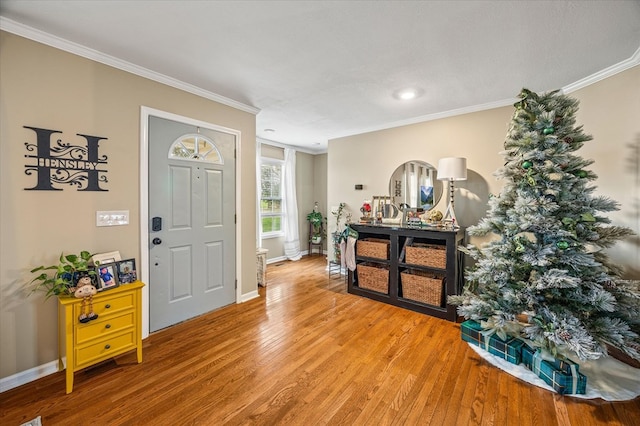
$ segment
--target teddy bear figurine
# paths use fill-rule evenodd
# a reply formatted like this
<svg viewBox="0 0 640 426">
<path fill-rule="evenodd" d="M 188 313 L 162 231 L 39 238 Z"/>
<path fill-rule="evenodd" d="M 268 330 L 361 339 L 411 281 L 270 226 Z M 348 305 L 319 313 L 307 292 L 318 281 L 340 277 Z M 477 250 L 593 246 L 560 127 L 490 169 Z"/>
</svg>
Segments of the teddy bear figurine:
<svg viewBox="0 0 640 426">
<path fill-rule="evenodd" d="M 99 317 L 93 310 L 93 297 L 97 292 L 97 288 L 93 285 L 89 276 L 84 276 L 79 279 L 74 295 L 77 298 L 82 298 L 81 313 L 78 318 L 80 323 L 86 323 Z"/>
</svg>

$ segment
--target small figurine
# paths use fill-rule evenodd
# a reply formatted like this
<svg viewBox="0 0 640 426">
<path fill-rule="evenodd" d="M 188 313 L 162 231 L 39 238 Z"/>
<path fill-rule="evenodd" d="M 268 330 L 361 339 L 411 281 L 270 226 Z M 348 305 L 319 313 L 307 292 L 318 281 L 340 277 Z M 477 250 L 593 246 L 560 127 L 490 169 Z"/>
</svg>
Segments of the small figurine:
<svg viewBox="0 0 640 426">
<path fill-rule="evenodd" d="M 93 310 L 93 303 L 92 305 L 93 296 L 97 293 L 97 289 L 92 283 L 90 276 L 83 276 L 78 280 L 78 284 L 74 293 L 74 297 L 83 299 L 81 306 L 81 313 L 78 318 L 80 323 L 86 323 L 99 317 Z M 87 304 L 88 306 L 88 312 L 87 309 Z"/>
</svg>

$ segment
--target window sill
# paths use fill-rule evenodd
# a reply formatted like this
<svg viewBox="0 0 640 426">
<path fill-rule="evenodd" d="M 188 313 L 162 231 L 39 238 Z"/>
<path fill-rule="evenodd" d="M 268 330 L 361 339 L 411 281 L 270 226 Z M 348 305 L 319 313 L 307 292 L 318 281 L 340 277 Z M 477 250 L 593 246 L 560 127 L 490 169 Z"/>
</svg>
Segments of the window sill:
<svg viewBox="0 0 640 426">
<path fill-rule="evenodd" d="M 263 240 L 267 239 L 271 239 L 284 237 L 284 233 L 271 233 L 267 234 L 262 234 L 262 238 Z"/>
</svg>

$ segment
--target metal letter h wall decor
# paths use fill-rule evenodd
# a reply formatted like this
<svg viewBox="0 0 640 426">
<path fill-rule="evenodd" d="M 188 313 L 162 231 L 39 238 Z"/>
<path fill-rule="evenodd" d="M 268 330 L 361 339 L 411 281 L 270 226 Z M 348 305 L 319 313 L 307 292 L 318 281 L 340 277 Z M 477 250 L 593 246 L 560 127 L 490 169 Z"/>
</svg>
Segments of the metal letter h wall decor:
<svg viewBox="0 0 640 426">
<path fill-rule="evenodd" d="M 108 182 L 106 175 L 107 170 L 103 168 L 107 163 L 107 155 L 99 156 L 99 141 L 108 139 L 103 137 L 76 134 L 86 140 L 86 146 L 66 144 L 59 138 L 52 147 L 51 138 L 53 134 L 61 134 L 61 131 L 33 127 L 23 126 L 24 128 L 32 130 L 36 133 L 37 139 L 36 144 L 25 142 L 25 146 L 28 152 L 33 153 L 24 156 L 28 159 L 32 159 L 30 164 L 25 164 L 25 174 L 30 176 L 35 174 L 37 178 L 36 185 L 25 190 L 63 190 L 55 184 L 66 184 L 77 187 L 79 191 L 109 191 L 102 188 L 99 184 Z"/>
</svg>

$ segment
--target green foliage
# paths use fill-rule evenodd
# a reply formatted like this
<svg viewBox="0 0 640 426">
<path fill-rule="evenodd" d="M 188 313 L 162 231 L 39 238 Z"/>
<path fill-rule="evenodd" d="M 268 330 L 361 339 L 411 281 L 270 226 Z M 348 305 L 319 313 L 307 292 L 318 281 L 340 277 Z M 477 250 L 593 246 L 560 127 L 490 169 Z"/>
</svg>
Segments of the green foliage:
<svg viewBox="0 0 640 426">
<path fill-rule="evenodd" d="M 314 237 L 323 236 L 323 230 L 322 225 L 326 218 L 324 218 L 320 212 L 314 210 L 308 214 L 306 219 L 311 223 L 312 227 L 312 232 Z"/>
<path fill-rule="evenodd" d="M 340 233 L 339 232 L 341 221 L 342 216 L 344 212 L 346 205 L 344 202 L 340 202 L 342 203 L 339 203 L 338 209 L 331 213 L 334 215 L 336 223 L 336 232 Z"/>
<path fill-rule="evenodd" d="M 595 359 L 607 354 L 607 344 L 616 347 L 635 359 L 640 359 L 640 294 L 637 283 L 621 280 L 622 270 L 610 262 L 604 250 L 634 233 L 628 228 L 612 225 L 603 213 L 618 210 L 618 203 L 602 196 L 594 196 L 595 188 L 591 183 L 598 177 L 587 167 L 593 163 L 574 154 L 584 143 L 591 140 L 574 121 L 579 102 L 556 92 L 538 94 L 522 89 L 504 145 L 505 165 L 495 174 L 506 182 L 499 196 L 490 198 L 488 215 L 468 231 L 470 235 L 483 236 L 492 233 L 498 237 L 480 248 L 469 246 L 463 250 L 477 262 L 465 272 L 467 282 L 462 295 L 450 297 L 449 302 L 458 305 L 458 313 L 469 319 L 477 320 L 498 332 L 527 339 L 554 354 L 573 352 L 581 359 Z M 523 315 L 529 318 L 528 322 L 520 321 Z"/>
<path fill-rule="evenodd" d="M 321 213 L 316 211 L 313 211 L 307 215 L 307 221 L 309 221 L 314 227 L 316 226 L 320 226 L 322 223 L 324 218 L 323 217 Z"/>
<path fill-rule="evenodd" d="M 80 255 L 72 254 L 67 255 L 61 254 L 59 259 L 59 263 L 55 265 L 45 266 L 39 266 L 31 270 L 30 272 L 37 275 L 29 284 L 33 287 L 32 292 L 41 291 L 46 291 L 45 295 L 47 299 L 52 296 L 66 295 L 71 294 L 79 274 L 86 274 L 90 276 L 95 276 L 96 272 L 89 265 L 92 254 L 87 251 L 82 251 Z"/>
</svg>

